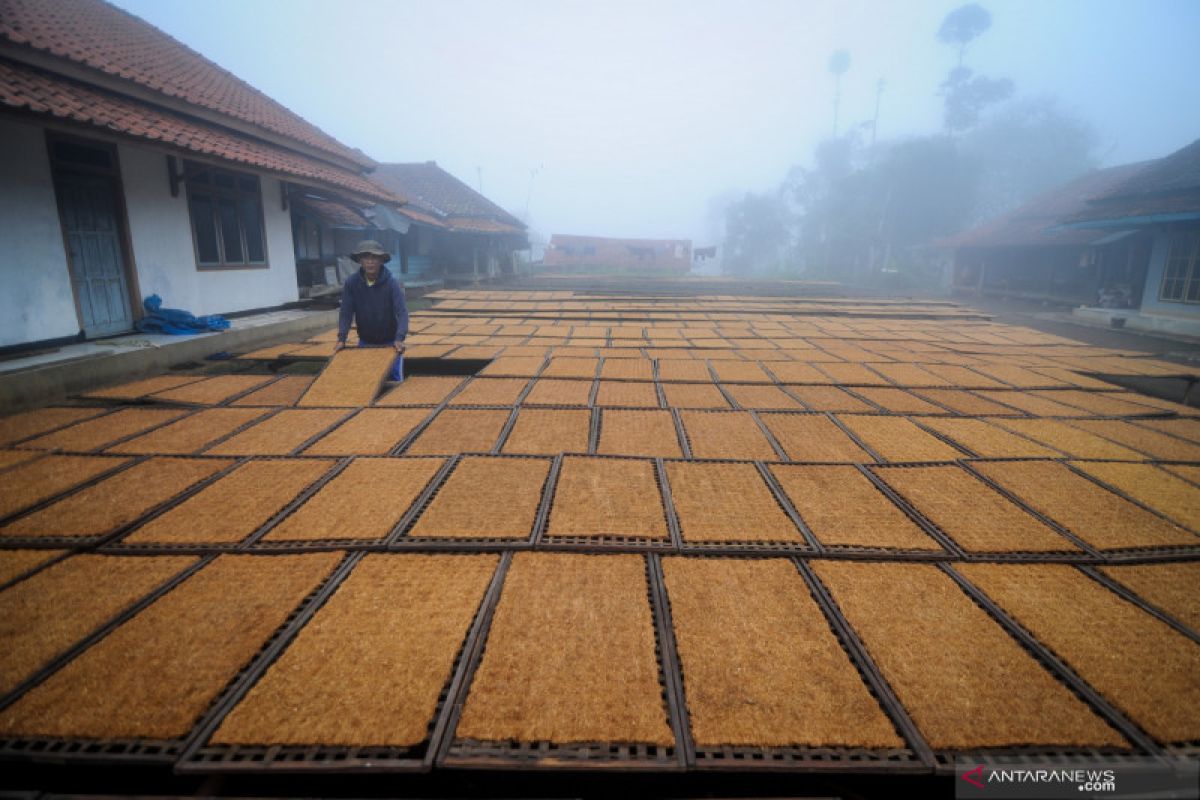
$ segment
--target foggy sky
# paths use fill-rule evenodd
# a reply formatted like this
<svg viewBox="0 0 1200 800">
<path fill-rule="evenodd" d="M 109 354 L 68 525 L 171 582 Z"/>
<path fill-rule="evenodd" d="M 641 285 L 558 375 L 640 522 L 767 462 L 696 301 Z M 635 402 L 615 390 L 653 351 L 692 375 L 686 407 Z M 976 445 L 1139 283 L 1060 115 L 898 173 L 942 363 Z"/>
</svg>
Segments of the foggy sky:
<svg viewBox="0 0 1200 800">
<path fill-rule="evenodd" d="M 694 239 L 699 247 L 713 237 L 705 216 L 712 196 L 774 188 L 792 164 L 809 164 L 814 146 L 832 131 L 833 82 L 826 67 L 832 50 L 847 48 L 853 61 L 843 80 L 841 128 L 871 120 L 877 80 L 886 79 L 879 120 L 879 139 L 940 131 L 942 106 L 936 88 L 955 61 L 955 52 L 935 39 L 941 19 L 962 0 L 860 0 L 591 2 L 452 0 L 115 0 L 331 134 L 381 162 L 435 161 L 483 193 L 520 217 L 528 210 L 533 227 L 543 238 L 555 233 Z M 1096 126 L 1104 166 L 1163 156 L 1200 137 L 1200 109 L 1194 77 L 1200 73 L 1200 3 L 1195 0 L 983 0 L 993 26 L 968 49 L 966 64 L 987 76 L 1013 78 L 1017 98 L 1055 93 L 1065 107 Z"/>
</svg>

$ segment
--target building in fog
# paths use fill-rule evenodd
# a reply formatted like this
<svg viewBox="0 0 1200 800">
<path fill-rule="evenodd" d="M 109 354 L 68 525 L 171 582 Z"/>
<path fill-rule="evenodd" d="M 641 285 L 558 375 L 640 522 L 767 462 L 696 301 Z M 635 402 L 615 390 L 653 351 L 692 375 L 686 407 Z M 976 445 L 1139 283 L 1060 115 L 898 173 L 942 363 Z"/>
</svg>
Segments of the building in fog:
<svg viewBox="0 0 1200 800">
<path fill-rule="evenodd" d="M 99 0 L 29 0 L 0 3 L 0 275 L 0 347 L 23 347 L 128 332 L 142 315 L 142 298 L 157 293 L 166 305 L 208 315 L 276 307 L 299 299 L 290 201 L 299 192 L 366 208 L 381 203 L 402 206 L 404 199 L 365 177 L 375 163 L 358 150 L 346 146 L 223 69 L 137 17 Z"/>
<path fill-rule="evenodd" d="M 1018 297 L 1071 303 L 1079 316 L 1105 322 L 1120 318 L 1125 326 L 1147 330 L 1173 330 L 1200 335 L 1200 140 L 1162 159 L 1095 171 L 1038 197 L 1010 213 L 938 243 L 954 252 L 951 287 L 956 294 Z"/>
<path fill-rule="evenodd" d="M 1200 139 L 1141 170 L 1107 191 L 1088 200 L 1083 209 L 1063 219 L 1061 229 L 1072 232 L 1117 235 L 1121 232 L 1150 240 L 1148 260 L 1135 313 L 1122 316 L 1129 326 L 1153 330 L 1171 328 L 1200 333 L 1196 326 L 1200 321 Z"/>
<path fill-rule="evenodd" d="M 395 210 L 409 226 L 397 240 L 395 270 L 403 275 L 422 276 L 454 282 L 471 281 L 516 274 L 518 262 L 517 252 L 529 249 L 527 227 L 522 221 L 430 160 L 422 163 L 381 164 L 371 175 L 372 180 L 389 191 L 405 197 L 408 202 Z"/>
<path fill-rule="evenodd" d="M 554 234 L 551 238 L 543 257 L 543 264 L 548 268 L 556 268 L 574 271 L 615 271 L 684 274 L 690 270 L 692 259 L 691 240 L 662 239 L 630 239 Z"/>
<path fill-rule="evenodd" d="M 1089 201 L 1105 194 L 1156 162 L 1144 162 L 1095 171 L 1041 195 L 1009 213 L 940 242 L 941 247 L 953 250 L 952 290 L 957 294 L 1014 297 L 1092 306 L 1102 302 L 1135 307 L 1139 301 L 1150 258 L 1152 236 L 1133 228 L 1109 229 L 1063 229 L 1060 222 L 1087 209 Z"/>
<path fill-rule="evenodd" d="M 406 203 L 357 206 L 329 199 L 309 191 L 293 193 L 292 212 L 297 267 L 303 286 L 313 293 L 328 291 L 358 267 L 346 257 L 356 242 L 366 238 L 377 240 L 393 257 L 387 266 L 408 289 L 427 289 L 450 283 L 472 282 L 515 274 L 518 263 L 517 252 L 530 248 L 524 223 L 431 161 L 408 164 L 379 164 L 370 175 L 370 180 L 386 191 L 404 198 Z"/>
</svg>

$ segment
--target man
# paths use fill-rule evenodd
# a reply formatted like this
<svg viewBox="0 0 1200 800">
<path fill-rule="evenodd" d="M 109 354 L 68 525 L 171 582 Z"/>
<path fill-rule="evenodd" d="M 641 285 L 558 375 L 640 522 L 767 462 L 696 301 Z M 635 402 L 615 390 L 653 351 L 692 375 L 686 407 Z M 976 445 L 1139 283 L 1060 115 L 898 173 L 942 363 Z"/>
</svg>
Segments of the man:
<svg viewBox="0 0 1200 800">
<path fill-rule="evenodd" d="M 375 240 L 364 240 L 355 247 L 350 257 L 360 265 L 360 270 L 345 281 L 341 298 L 338 333 L 335 352 L 345 346 L 352 319 L 357 327 L 359 346 L 392 346 L 398 355 L 388 379 L 395 381 L 402 380 L 402 356 L 409 324 L 404 288 L 384 266 L 391 256 Z"/>
</svg>

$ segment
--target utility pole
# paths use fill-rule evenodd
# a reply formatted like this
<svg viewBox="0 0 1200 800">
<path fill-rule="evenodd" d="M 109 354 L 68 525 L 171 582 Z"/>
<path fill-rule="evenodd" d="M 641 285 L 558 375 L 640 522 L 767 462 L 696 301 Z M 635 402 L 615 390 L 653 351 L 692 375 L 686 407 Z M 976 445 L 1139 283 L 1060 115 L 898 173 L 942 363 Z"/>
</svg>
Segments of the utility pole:
<svg viewBox="0 0 1200 800">
<path fill-rule="evenodd" d="M 530 175 L 524 212 L 524 220 L 528 225 L 531 197 L 534 180 L 543 168 L 544 164 L 539 164 L 538 166 L 529 170 Z"/>
<path fill-rule="evenodd" d="M 538 166 L 530 169 L 530 177 L 527 192 L 527 196 L 524 211 L 524 221 L 527 227 L 527 233 L 533 232 L 529 229 L 530 217 L 530 205 L 534 180 L 543 168 L 544 164 L 539 164 Z M 532 236 L 529 236 L 529 271 L 532 276 L 533 251 L 534 245 Z"/>
<path fill-rule="evenodd" d="M 480 194 L 484 193 L 483 192 L 482 173 L 482 166 L 476 166 L 477 174 L 477 189 Z"/>
</svg>

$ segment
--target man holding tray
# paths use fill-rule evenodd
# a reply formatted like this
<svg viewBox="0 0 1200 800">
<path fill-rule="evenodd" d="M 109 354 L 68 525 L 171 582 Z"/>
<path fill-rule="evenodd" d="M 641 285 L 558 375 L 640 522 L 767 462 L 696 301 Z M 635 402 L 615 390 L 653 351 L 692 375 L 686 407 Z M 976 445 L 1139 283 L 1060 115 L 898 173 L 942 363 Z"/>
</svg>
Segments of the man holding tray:
<svg viewBox="0 0 1200 800">
<path fill-rule="evenodd" d="M 403 287 L 383 265 L 392 257 L 376 240 L 365 240 L 357 244 L 350 256 L 360 266 L 360 270 L 345 281 L 341 298 L 337 343 L 334 352 L 345 346 L 352 320 L 356 325 L 360 347 L 394 347 L 397 357 L 389 377 L 391 381 L 403 381 L 402 365 L 409 320 Z"/>
</svg>

